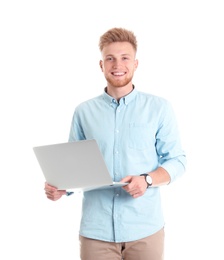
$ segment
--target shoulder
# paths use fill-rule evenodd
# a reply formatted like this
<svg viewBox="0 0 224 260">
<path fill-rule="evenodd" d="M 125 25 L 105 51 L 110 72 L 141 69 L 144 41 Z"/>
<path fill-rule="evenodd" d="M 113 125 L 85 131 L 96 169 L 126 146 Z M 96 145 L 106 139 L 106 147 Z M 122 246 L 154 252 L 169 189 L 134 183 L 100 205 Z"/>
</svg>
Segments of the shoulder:
<svg viewBox="0 0 224 260">
<path fill-rule="evenodd" d="M 166 98 L 156 95 L 153 94 L 140 91 L 138 91 L 137 96 L 137 98 L 141 101 L 149 102 L 155 105 L 165 106 L 170 104 L 170 103 Z"/>
</svg>

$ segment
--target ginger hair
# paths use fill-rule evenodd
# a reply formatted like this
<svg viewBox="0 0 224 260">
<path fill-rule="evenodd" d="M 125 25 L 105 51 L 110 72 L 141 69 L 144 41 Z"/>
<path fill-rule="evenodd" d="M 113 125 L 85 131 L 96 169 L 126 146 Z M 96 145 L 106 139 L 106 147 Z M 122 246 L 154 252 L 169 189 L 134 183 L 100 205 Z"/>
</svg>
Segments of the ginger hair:
<svg viewBox="0 0 224 260">
<path fill-rule="evenodd" d="M 102 53 L 103 48 L 111 43 L 118 42 L 129 42 L 133 47 L 136 52 L 137 50 L 137 41 L 136 37 L 132 31 L 122 28 L 112 28 L 106 32 L 100 37 L 99 44 L 99 48 Z"/>
</svg>

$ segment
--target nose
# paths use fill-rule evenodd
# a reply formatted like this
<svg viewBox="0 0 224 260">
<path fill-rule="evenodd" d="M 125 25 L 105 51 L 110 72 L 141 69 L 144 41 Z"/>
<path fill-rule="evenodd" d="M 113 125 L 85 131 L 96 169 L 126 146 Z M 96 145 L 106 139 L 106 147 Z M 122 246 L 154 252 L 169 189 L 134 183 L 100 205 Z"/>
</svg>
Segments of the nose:
<svg viewBox="0 0 224 260">
<path fill-rule="evenodd" d="M 121 64 L 119 60 L 114 60 L 113 64 L 113 68 L 118 68 Z"/>
</svg>

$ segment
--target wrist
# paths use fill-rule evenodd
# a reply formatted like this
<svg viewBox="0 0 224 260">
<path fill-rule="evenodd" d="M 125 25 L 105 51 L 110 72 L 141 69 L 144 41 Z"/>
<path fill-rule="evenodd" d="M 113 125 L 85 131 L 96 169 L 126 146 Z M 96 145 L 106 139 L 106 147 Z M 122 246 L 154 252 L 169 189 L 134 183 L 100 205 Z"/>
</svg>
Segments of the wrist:
<svg viewBox="0 0 224 260">
<path fill-rule="evenodd" d="M 150 188 L 148 187 L 152 186 L 153 183 L 152 178 L 149 174 L 145 173 L 140 175 L 140 176 L 144 176 L 145 178 L 145 180 L 147 184 L 147 188 Z"/>
</svg>

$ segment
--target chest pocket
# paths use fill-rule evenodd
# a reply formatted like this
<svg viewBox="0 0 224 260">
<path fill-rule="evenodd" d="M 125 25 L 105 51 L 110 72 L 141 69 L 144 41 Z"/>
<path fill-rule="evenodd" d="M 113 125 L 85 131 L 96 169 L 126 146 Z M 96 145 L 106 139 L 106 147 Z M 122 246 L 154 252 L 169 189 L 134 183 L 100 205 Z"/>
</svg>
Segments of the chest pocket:
<svg viewBox="0 0 224 260">
<path fill-rule="evenodd" d="M 155 142 L 155 137 L 153 136 L 152 129 L 150 132 L 150 124 L 144 123 L 130 123 L 129 126 L 129 147 L 133 149 L 142 150 L 151 148 L 152 149 L 154 148 Z"/>
</svg>

